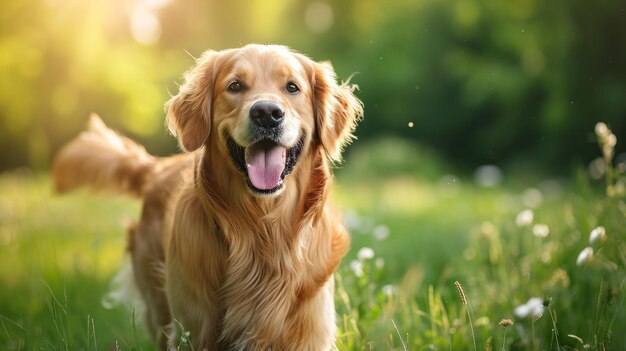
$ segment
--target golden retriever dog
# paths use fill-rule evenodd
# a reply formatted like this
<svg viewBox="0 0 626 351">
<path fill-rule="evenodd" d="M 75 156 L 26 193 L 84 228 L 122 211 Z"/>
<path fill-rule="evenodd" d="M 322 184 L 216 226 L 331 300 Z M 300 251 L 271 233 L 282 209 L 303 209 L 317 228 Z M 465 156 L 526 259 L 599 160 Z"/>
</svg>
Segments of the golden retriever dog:
<svg viewBox="0 0 626 351">
<path fill-rule="evenodd" d="M 56 187 L 61 193 L 85 184 L 96 190 L 111 190 L 136 195 L 144 200 L 140 221 L 129 229 L 128 250 L 131 258 L 134 280 L 146 305 L 146 323 L 160 349 L 174 349 L 181 331 L 188 331 L 194 350 L 333 350 L 336 331 L 333 295 L 333 275 L 349 246 L 349 236 L 338 211 L 334 209 L 329 197 L 332 181 L 331 165 L 340 161 L 341 150 L 353 138 L 352 133 L 363 112 L 362 103 L 353 95 L 354 85 L 338 84 L 331 63 L 316 62 L 283 46 L 250 45 L 236 49 L 205 52 L 185 75 L 178 93 L 166 103 L 167 125 L 187 153 L 161 158 L 149 155 L 144 148 L 108 129 L 98 117 L 93 115 L 88 129 L 61 149 L 55 160 L 53 170 Z"/>
</svg>

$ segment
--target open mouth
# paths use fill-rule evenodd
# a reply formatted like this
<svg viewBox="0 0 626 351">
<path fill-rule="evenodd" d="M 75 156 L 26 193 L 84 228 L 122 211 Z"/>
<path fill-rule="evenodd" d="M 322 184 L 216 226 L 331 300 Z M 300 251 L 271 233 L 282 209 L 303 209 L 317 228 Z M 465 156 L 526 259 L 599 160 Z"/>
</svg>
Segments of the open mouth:
<svg viewBox="0 0 626 351">
<path fill-rule="evenodd" d="M 247 147 L 240 146 L 233 139 L 229 137 L 227 143 L 228 149 L 231 157 L 237 169 L 245 175 L 247 183 L 250 189 L 256 193 L 263 194 L 271 194 L 281 189 L 284 185 L 284 178 L 292 172 L 302 148 L 302 140 L 298 141 L 292 148 L 287 148 L 270 139 L 266 139 L 260 140 Z"/>
</svg>

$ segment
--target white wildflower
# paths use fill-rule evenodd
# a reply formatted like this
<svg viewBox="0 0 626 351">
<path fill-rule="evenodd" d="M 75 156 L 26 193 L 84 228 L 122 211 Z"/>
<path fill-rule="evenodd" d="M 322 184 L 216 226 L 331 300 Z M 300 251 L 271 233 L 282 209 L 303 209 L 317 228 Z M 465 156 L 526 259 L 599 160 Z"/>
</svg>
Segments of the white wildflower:
<svg viewBox="0 0 626 351">
<path fill-rule="evenodd" d="M 612 133 L 608 135 L 606 139 L 606 145 L 611 148 L 611 149 L 615 147 L 617 143 L 617 139 L 615 134 Z"/>
<path fill-rule="evenodd" d="M 580 266 L 590 261 L 593 257 L 594 252 L 592 247 L 586 247 L 581 251 L 576 260 L 576 265 Z"/>
<path fill-rule="evenodd" d="M 357 258 L 361 261 L 368 260 L 373 258 L 375 254 L 373 249 L 368 247 L 363 247 L 358 251 L 357 256 Z"/>
<path fill-rule="evenodd" d="M 544 308 L 543 299 L 536 297 L 531 297 L 526 303 L 516 307 L 514 310 L 514 313 L 516 317 L 524 319 L 528 318 L 537 319 L 542 316 L 544 312 Z"/>
<path fill-rule="evenodd" d="M 396 286 L 389 284 L 388 285 L 384 285 L 381 290 L 382 290 L 383 294 L 388 295 L 392 295 L 396 294 L 398 290 Z"/>
<path fill-rule="evenodd" d="M 613 157 L 614 153 L 614 148 L 617 142 L 617 139 L 615 135 L 611 133 L 603 140 L 601 140 L 603 155 L 606 159 L 610 159 Z"/>
<path fill-rule="evenodd" d="M 548 225 L 544 224 L 535 224 L 533 227 L 533 234 L 537 237 L 544 238 L 548 236 L 550 231 Z"/>
<path fill-rule="evenodd" d="M 598 122 L 595 126 L 595 132 L 598 137 L 605 137 L 610 131 L 607 126 L 604 122 Z"/>
<path fill-rule="evenodd" d="M 604 241 L 606 237 L 606 232 L 604 227 L 602 226 L 598 226 L 591 231 L 589 238 L 589 244 L 591 245 L 599 241 Z"/>
<path fill-rule="evenodd" d="M 614 153 L 614 149 L 616 145 L 617 141 L 615 134 L 613 134 L 611 130 L 607 127 L 605 123 L 600 122 L 595 125 L 595 132 L 598 138 L 598 141 L 602 149 L 605 160 L 613 157 Z"/>
<path fill-rule="evenodd" d="M 364 273 L 363 270 L 363 266 L 362 262 L 356 260 L 352 260 L 350 264 L 350 268 L 357 277 L 362 277 Z"/>
<path fill-rule="evenodd" d="M 534 214 L 532 210 L 528 209 L 522 211 L 517 215 L 516 220 L 516 225 L 519 227 L 524 227 L 528 226 L 532 223 L 534 218 Z"/>
</svg>

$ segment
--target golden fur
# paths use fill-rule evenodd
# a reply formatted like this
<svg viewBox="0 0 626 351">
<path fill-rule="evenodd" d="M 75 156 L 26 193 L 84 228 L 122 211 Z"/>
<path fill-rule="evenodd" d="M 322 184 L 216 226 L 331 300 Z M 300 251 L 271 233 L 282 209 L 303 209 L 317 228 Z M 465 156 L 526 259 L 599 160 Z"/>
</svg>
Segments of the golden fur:
<svg viewBox="0 0 626 351">
<path fill-rule="evenodd" d="M 362 106 L 349 84 L 338 84 L 330 62 L 319 63 L 281 46 L 249 45 L 239 49 L 205 52 L 188 72 L 178 94 L 167 101 L 167 124 L 187 153 L 163 158 L 151 157 L 142 147 L 108 129 L 97 116 L 92 115 L 89 128 L 61 150 L 53 164 L 56 187 L 62 192 L 84 184 L 96 189 L 121 191 L 143 197 L 144 204 L 139 223 L 129 228 L 129 249 L 136 283 L 146 304 L 146 323 L 160 349 L 174 348 L 177 329 L 188 330 L 195 350 L 333 350 L 336 329 L 333 295 L 333 274 L 349 246 L 349 237 L 338 212 L 330 205 L 329 194 L 332 180 L 331 163 L 340 161 L 341 148 L 351 140 L 353 130 L 362 113 Z M 227 137 L 246 147 L 250 105 L 260 99 L 275 101 L 285 106 L 284 144 L 291 148 L 300 137 L 302 148 L 292 174 L 285 176 L 283 189 L 269 195 L 258 194 L 251 190 L 229 155 Z M 238 93 L 227 91 L 233 77 L 245 83 L 246 90 Z M 298 94 L 286 94 L 284 87 L 289 79 L 301 88 Z"/>
</svg>

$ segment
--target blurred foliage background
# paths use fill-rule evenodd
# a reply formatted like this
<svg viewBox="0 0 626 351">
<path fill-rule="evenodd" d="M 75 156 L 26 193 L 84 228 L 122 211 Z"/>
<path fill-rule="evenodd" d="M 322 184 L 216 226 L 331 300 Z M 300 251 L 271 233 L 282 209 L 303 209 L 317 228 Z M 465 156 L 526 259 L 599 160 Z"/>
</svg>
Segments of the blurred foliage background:
<svg viewBox="0 0 626 351">
<path fill-rule="evenodd" d="M 183 73 L 204 50 L 237 47 L 253 42 L 285 44 L 318 60 L 332 60 L 339 77 L 358 83 L 366 117 L 357 130 L 359 139 L 349 151 L 347 166 L 337 172 L 336 196 L 353 235 L 353 246 L 337 277 L 340 350 L 399 349 L 406 331 L 407 349 L 469 349 L 469 330 L 452 282 L 463 281 L 474 308 L 479 345 L 503 345 L 503 350 L 544 349 L 555 340 L 571 350 L 579 345 L 568 334 L 579 335 L 597 351 L 625 345 L 624 203 L 626 148 L 621 141 L 600 159 L 594 125 L 601 120 L 622 140 L 626 134 L 626 0 L 300 0 L 13 0 L 0 2 L 0 287 L 0 349 L 90 349 L 92 342 L 125 349 L 150 349 L 150 344 L 132 316 L 120 309 L 106 310 L 98 303 L 123 253 L 125 237 L 120 224 L 137 215 L 140 205 L 127 199 L 103 200 L 84 191 L 68 197 L 53 196 L 47 171 L 55 151 L 84 127 L 90 112 L 98 112 L 108 125 L 139 141 L 153 154 L 165 155 L 179 151 L 175 139 L 165 130 L 163 104 L 178 88 Z M 555 297 L 550 307 L 560 316 L 556 327 L 551 310 L 541 321 L 517 318 L 507 346 L 499 321 L 533 296 Z M 606 243 L 588 243 L 589 232 L 606 225 Z M 576 255 L 593 247 L 595 258 L 581 267 Z M 361 248 L 376 249 L 376 256 L 360 259 Z M 520 226 L 516 214 L 531 213 L 531 221 Z M 476 184 L 466 181 L 475 169 Z M 580 168 L 590 162 L 589 175 Z"/>
<path fill-rule="evenodd" d="M 603 120 L 618 134 L 625 134 L 626 118 L 626 3 L 622 0 L 600 0 L 592 3 L 578 0 L 523 0 L 499 1 L 454 0 L 223 1 L 215 0 L 17 0 L 0 2 L 0 170 L 23 166 L 45 170 L 56 150 L 83 127 L 89 112 L 98 112 L 109 125 L 139 140 L 153 153 L 165 155 L 177 151 L 175 139 L 168 136 L 164 126 L 163 102 L 176 91 L 183 73 L 204 50 L 237 47 L 251 42 L 285 44 L 318 60 L 331 60 L 342 79 L 357 71 L 353 81 L 361 86 L 359 95 L 366 105 L 366 118 L 357 131 L 361 140 L 382 136 L 399 136 L 436 151 L 463 170 L 483 164 L 520 165 L 566 173 L 575 165 L 591 160 L 597 151 L 591 132 L 596 121 Z"/>
</svg>

